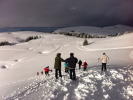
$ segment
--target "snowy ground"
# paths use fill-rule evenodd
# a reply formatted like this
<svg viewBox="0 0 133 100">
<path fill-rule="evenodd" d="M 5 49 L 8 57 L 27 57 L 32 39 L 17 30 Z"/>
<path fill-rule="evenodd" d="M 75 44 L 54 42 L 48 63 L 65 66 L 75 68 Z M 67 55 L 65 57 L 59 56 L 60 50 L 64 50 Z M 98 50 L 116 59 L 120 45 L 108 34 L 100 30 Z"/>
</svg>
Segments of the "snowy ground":
<svg viewBox="0 0 133 100">
<path fill-rule="evenodd" d="M 6 69 L 0 69 L 0 100 L 132 100 L 133 98 L 133 50 L 133 33 L 127 34 L 117 37 L 101 39 L 90 39 L 88 40 L 91 44 L 85 47 L 82 46 L 83 39 L 79 38 L 60 35 L 45 34 L 33 32 L 13 32 L 9 34 L 7 33 L 0 33 L 0 41 L 6 40 L 10 42 L 14 42 L 18 44 L 11 46 L 6 46 L 0 47 L 0 66 L 6 66 Z M 77 81 L 71 81 L 66 73 L 64 73 L 64 67 L 62 70 L 63 78 L 55 81 L 54 74 L 54 70 L 48 78 L 44 75 L 35 76 L 37 71 L 41 72 L 43 68 L 48 65 L 53 69 L 54 61 L 57 52 L 62 52 L 62 58 L 66 59 L 69 55 L 70 52 L 74 52 L 76 57 L 79 59 L 88 61 L 89 65 L 88 70 L 85 72 L 81 70 L 76 70 L 77 77 Z M 106 52 L 110 58 L 110 61 L 108 65 L 108 69 L 107 73 L 102 73 L 101 75 L 100 66 L 101 64 L 96 59 L 101 56 L 102 52 Z M 34 40 L 24 43 L 19 43 L 19 40 L 24 39 L 29 36 L 36 35 L 38 34 L 43 37 L 40 39 Z"/>
</svg>

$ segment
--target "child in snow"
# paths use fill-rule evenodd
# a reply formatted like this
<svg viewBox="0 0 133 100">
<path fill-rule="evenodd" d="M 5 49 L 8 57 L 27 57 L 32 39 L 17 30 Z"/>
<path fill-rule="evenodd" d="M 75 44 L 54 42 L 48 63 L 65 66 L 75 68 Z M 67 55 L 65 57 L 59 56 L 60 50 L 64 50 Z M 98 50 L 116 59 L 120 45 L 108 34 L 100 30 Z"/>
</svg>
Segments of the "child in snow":
<svg viewBox="0 0 133 100">
<path fill-rule="evenodd" d="M 37 77 L 39 74 L 39 72 L 37 72 Z"/>
<path fill-rule="evenodd" d="M 84 61 L 82 67 L 83 65 L 83 70 L 86 71 L 88 65 L 86 61 Z"/>
<path fill-rule="evenodd" d="M 53 71 L 49 69 L 49 66 L 48 66 L 44 68 L 45 75 L 49 75 L 49 71 L 51 71 L 51 72 Z"/>
<path fill-rule="evenodd" d="M 82 61 L 80 59 L 78 63 L 79 65 L 79 69 L 81 69 Z"/>
<path fill-rule="evenodd" d="M 64 62 L 65 72 L 68 73 L 69 72 L 68 63 Z"/>
<path fill-rule="evenodd" d="M 37 72 L 37 77 L 40 73 L 41 74 L 43 75 L 43 71 L 39 72 L 41 73 Z"/>
</svg>

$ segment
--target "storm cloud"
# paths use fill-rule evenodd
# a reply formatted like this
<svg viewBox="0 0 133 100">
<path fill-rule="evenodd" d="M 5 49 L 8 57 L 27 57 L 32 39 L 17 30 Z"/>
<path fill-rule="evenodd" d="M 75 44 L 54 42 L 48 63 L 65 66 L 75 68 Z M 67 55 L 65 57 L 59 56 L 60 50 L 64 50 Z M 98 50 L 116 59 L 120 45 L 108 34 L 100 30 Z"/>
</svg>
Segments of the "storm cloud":
<svg viewBox="0 0 133 100">
<path fill-rule="evenodd" d="M 119 24 L 132 25 L 133 27 L 133 9 L 132 4 L 133 6 L 133 0 L 0 0 L 0 27 L 50 27 L 69 26 L 106 26 Z"/>
</svg>

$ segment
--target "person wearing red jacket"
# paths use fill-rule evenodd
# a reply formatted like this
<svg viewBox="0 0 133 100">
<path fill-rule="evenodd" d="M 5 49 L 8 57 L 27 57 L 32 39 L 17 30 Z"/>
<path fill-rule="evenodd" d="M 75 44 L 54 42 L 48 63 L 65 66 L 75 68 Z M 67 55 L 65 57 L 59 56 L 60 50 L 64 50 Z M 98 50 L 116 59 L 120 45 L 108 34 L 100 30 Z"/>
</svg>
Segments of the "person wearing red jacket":
<svg viewBox="0 0 133 100">
<path fill-rule="evenodd" d="M 84 61 L 82 67 L 83 65 L 83 70 L 85 71 L 86 70 L 88 65 L 86 61 Z"/>
<path fill-rule="evenodd" d="M 48 66 L 44 68 L 45 75 L 49 75 L 49 71 L 51 71 L 51 72 L 53 71 L 49 69 L 49 66 Z"/>
</svg>

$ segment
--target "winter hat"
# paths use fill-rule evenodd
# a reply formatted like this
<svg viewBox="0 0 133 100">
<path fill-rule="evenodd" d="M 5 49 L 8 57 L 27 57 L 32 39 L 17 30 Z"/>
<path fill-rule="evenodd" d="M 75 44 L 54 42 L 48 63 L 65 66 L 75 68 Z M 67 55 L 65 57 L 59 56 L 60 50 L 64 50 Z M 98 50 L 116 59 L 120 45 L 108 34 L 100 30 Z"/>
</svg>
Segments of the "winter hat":
<svg viewBox="0 0 133 100">
<path fill-rule="evenodd" d="M 57 53 L 57 57 L 60 57 L 61 55 L 61 53 Z"/>
<path fill-rule="evenodd" d="M 103 54 L 104 55 L 106 55 L 105 51 Z"/>
<path fill-rule="evenodd" d="M 46 68 L 49 68 L 49 66 L 46 66 Z"/>
<path fill-rule="evenodd" d="M 70 53 L 70 56 L 73 57 L 74 55 L 74 53 Z"/>
</svg>

